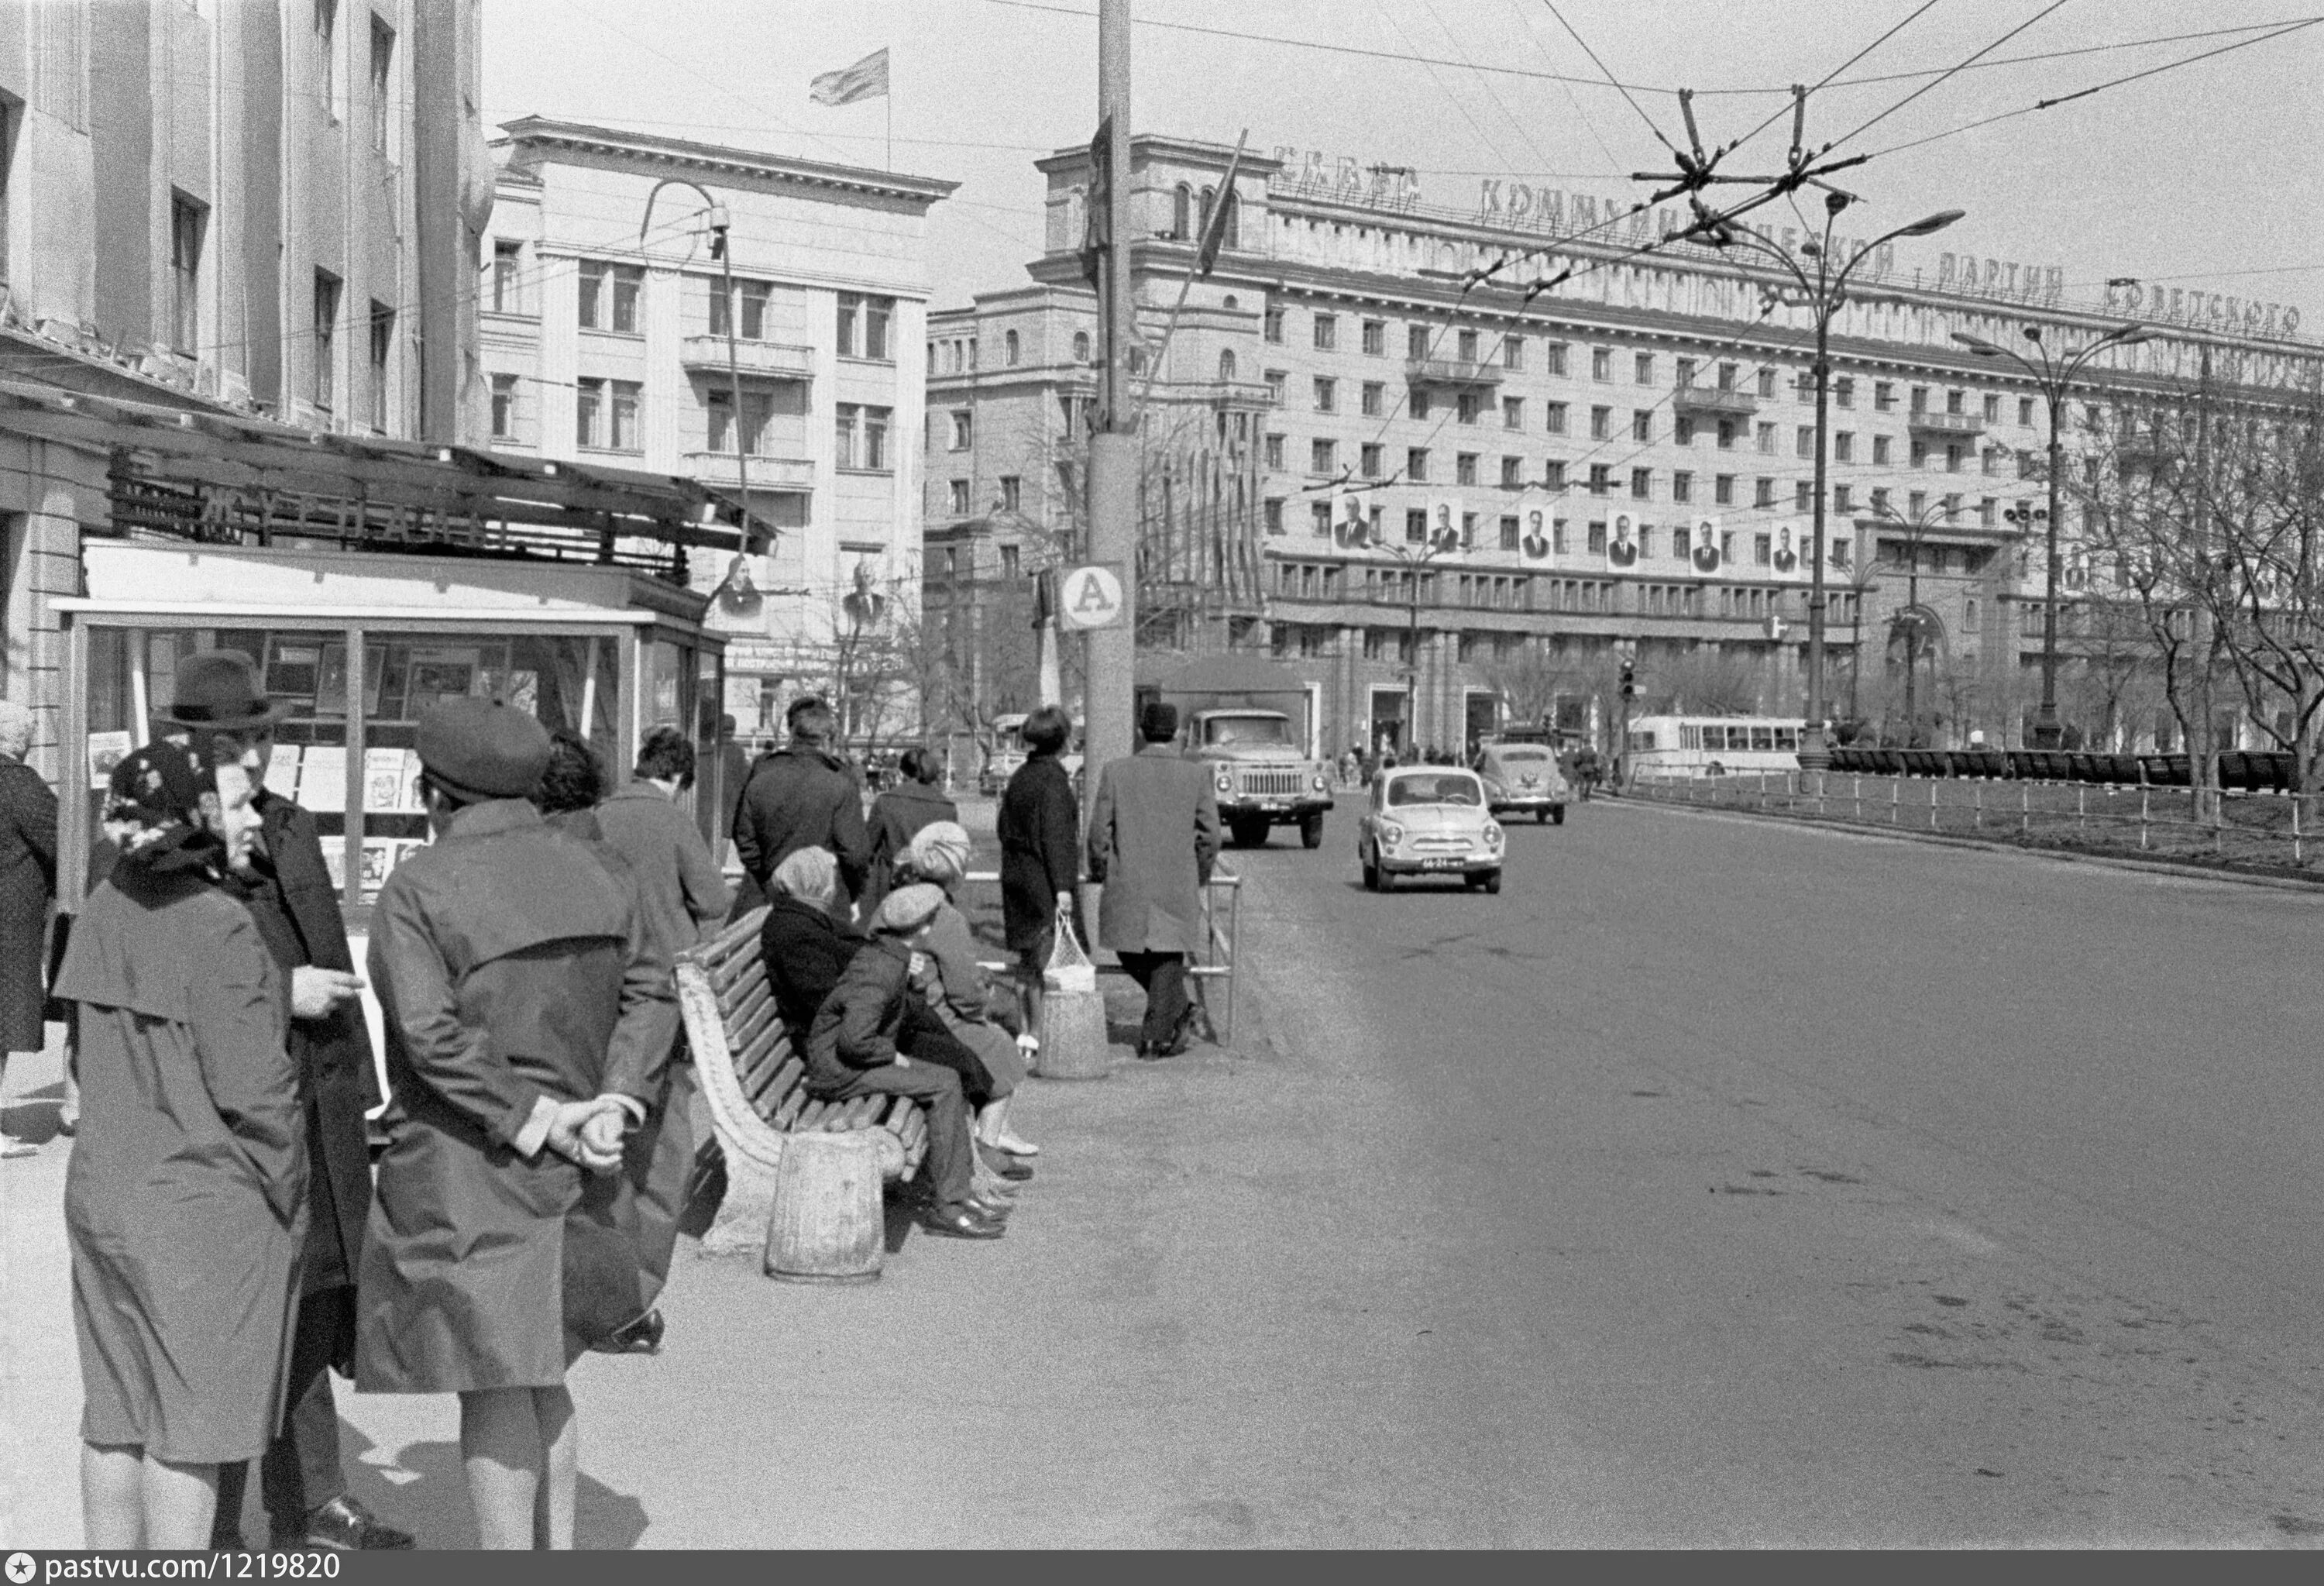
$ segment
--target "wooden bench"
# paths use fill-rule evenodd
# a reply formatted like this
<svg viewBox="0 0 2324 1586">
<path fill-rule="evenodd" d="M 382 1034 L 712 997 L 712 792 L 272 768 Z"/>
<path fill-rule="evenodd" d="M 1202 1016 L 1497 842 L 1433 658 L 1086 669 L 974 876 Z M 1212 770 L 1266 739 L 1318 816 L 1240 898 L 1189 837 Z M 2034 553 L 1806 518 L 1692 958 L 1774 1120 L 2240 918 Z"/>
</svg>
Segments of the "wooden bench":
<svg viewBox="0 0 2324 1586">
<path fill-rule="evenodd" d="M 883 1130 L 894 1145 L 883 1152 L 882 1171 L 892 1180 L 914 1177 L 927 1150 L 927 1121 L 921 1108 L 906 1097 L 869 1096 L 835 1102 L 813 1099 L 805 1089 L 804 1062 L 791 1048 L 760 952 L 760 935 L 768 910 L 761 906 L 708 942 L 677 955 L 675 982 L 699 1083 L 711 1109 L 717 1147 L 724 1156 L 728 1186 L 715 1218 L 702 1240 L 706 1252 L 757 1254 L 765 1244 L 785 1135 L 809 1131 Z"/>
</svg>

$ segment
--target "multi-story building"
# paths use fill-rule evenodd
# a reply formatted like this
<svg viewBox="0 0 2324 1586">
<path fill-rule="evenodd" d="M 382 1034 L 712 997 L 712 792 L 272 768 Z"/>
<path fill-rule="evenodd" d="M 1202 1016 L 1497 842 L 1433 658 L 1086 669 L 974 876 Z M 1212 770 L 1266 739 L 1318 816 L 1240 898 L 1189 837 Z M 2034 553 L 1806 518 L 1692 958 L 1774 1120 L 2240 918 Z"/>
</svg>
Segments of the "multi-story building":
<svg viewBox="0 0 2324 1586">
<path fill-rule="evenodd" d="M 491 182 L 478 121 L 478 23 L 472 0 L 9 0 L 0 5 L 0 379 L 226 413 L 262 416 L 322 431 L 452 440 L 473 387 L 473 260 Z M 109 521 L 107 450 L 51 439 L 11 408 L 0 412 L 0 595 L 5 598 L 6 694 L 51 710 L 58 663 L 50 597 L 78 592 L 80 529 Z"/>
<path fill-rule="evenodd" d="M 1812 321 L 1775 295 L 1790 277 L 1746 250 L 1655 243 L 1676 223 L 1616 202 L 1489 183 L 1473 208 L 1427 204 L 1396 168 L 1247 157 L 1227 193 L 1228 149 L 1143 135 L 1133 142 L 1131 217 L 1142 363 L 1157 357 L 1141 519 L 1140 599 L 1176 610 L 1183 553 L 1215 621 L 1141 632 L 1141 641 L 1271 652 L 1308 679 L 1323 742 L 1455 745 L 1510 717 L 1604 732 L 1618 656 L 1634 656 L 1642 696 L 1690 708 L 1802 711 L 1816 454 Z M 1923 668 L 1916 704 L 1949 733 L 2016 739 L 2039 648 L 2044 551 L 2011 509 L 2041 500 L 2048 410 L 2031 383 L 1953 342 L 1957 331 L 2017 346 L 2029 329 L 2076 346 L 2123 323 L 2122 293 L 2102 305 L 2067 301 L 2055 272 L 1947 258 L 1932 272 L 1897 263 L 1892 250 L 1868 256 L 1832 327 L 1825 580 L 1833 710 L 1893 720 L 1907 654 Z M 1068 540 L 1098 324 L 1082 273 L 1088 156 L 1072 150 L 1037 162 L 1048 178 L 1047 251 L 1023 287 L 932 318 L 927 464 L 931 604 L 950 568 L 984 578 L 1006 549 Z M 2319 351 L 2288 314 L 2196 295 L 2140 345 L 2099 354 L 2084 377 L 2089 403 L 2164 396 L 2189 383 L 2207 346 L 2246 384 L 2267 389 L 2314 369 Z M 1217 202 L 1233 207 L 1216 272 L 1186 285 L 1204 218 Z"/>
<path fill-rule="evenodd" d="M 892 708 L 896 677 L 864 658 L 909 629 L 918 608 L 920 544 L 919 434 L 926 389 L 927 214 L 956 183 L 530 117 L 506 125 L 482 281 L 482 354 L 488 400 L 478 410 L 475 439 L 502 451 L 684 475 L 748 497 L 753 519 L 776 530 L 769 552 L 691 568 L 696 588 L 719 591 L 713 621 L 727 635 L 727 707 L 744 736 L 778 733 L 786 696 L 804 687 L 838 689 L 847 705 L 875 709 L 872 697 L 853 698 L 847 669 L 881 675 L 866 685 Z M 722 206 L 727 258 L 715 253 L 708 201 Z"/>
</svg>

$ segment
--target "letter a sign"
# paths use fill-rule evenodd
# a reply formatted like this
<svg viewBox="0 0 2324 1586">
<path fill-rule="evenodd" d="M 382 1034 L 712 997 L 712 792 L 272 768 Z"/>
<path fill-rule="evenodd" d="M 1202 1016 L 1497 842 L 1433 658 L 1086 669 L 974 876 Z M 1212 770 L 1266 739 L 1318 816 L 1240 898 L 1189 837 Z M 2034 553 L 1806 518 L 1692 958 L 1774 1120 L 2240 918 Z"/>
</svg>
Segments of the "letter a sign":
<svg viewBox="0 0 2324 1586">
<path fill-rule="evenodd" d="M 1114 627 L 1121 624 L 1126 608 L 1121 580 L 1117 569 L 1105 565 L 1088 565 L 1068 568 L 1062 576 L 1057 614 L 1064 627 L 1084 631 Z"/>
</svg>

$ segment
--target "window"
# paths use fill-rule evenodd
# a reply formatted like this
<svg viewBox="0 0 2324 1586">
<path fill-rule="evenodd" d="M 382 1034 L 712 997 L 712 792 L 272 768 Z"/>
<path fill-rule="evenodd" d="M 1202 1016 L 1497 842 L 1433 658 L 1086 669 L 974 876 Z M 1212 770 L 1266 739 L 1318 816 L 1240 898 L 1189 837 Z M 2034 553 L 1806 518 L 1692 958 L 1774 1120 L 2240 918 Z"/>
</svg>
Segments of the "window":
<svg viewBox="0 0 2324 1586">
<path fill-rule="evenodd" d="M 1643 385 L 1654 383 L 1655 360 L 1653 355 L 1646 352 L 1634 355 L 1634 383 Z"/>
<path fill-rule="evenodd" d="M 1270 404 L 1278 407 L 1284 405 L 1286 399 L 1287 381 L 1287 371 L 1269 369 L 1263 372 L 1263 379 L 1268 389 Z"/>
<path fill-rule="evenodd" d="M 1692 503 L 1692 472 L 1681 470 L 1673 472 L 1671 501 L 1679 503 Z"/>
<path fill-rule="evenodd" d="M 756 341 L 764 339 L 772 289 L 765 282 L 736 281 L 731 303 L 723 282 L 712 284 L 709 290 L 709 334 L 723 337 L 729 334 L 729 325 L 739 318 L 738 339 Z M 933 355 L 928 364 L 932 373 L 936 366 Z M 956 343 L 953 368 L 958 370 Z M 731 312 L 739 307 L 739 315 Z"/>
<path fill-rule="evenodd" d="M 1278 434 L 1270 434 L 1265 437 L 1263 448 L 1265 466 L 1270 469 L 1279 471 L 1284 470 L 1284 437 Z"/>
<path fill-rule="evenodd" d="M 1073 360 L 1076 363 L 1086 364 L 1091 361 L 1092 344 L 1090 335 L 1085 331 L 1076 331 L 1073 338 L 1072 345 Z"/>
<path fill-rule="evenodd" d="M 1757 372 L 1757 387 L 1758 396 L 1763 399 L 1773 399 L 1775 394 L 1777 372 L 1771 368 L 1763 368 Z"/>
<path fill-rule="evenodd" d="M 1594 556 L 1602 556 L 1606 553 L 1608 538 L 1606 523 L 1601 521 L 1590 522 L 1587 527 L 1586 544 L 1588 553 Z"/>
<path fill-rule="evenodd" d="M 605 262 L 584 260 L 579 266 L 579 323 L 580 327 L 624 334 L 637 334 L 639 300 L 644 276 L 642 267 L 616 265 Z"/>
<path fill-rule="evenodd" d="M 324 108 L 333 123 L 345 119 L 345 85 L 336 38 L 337 0 L 315 0 L 313 13 L 313 31 L 317 54 L 316 79 L 322 86 Z"/>
<path fill-rule="evenodd" d="M 1734 420 L 1721 420 L 1717 423 L 1716 444 L 1719 449 L 1733 449 L 1738 427 Z"/>
<path fill-rule="evenodd" d="M 1771 534 L 1763 532 L 1755 534 L 1753 540 L 1753 561 L 1756 566 L 1769 566 L 1772 562 L 1773 538 Z"/>
<path fill-rule="evenodd" d="M 949 451 L 963 452 L 971 449 L 973 444 L 973 411 L 964 410 L 949 412 Z"/>
<path fill-rule="evenodd" d="M 1570 549 L 1570 526 L 1568 521 L 1563 519 L 1554 519 L 1552 528 L 1552 549 L 1554 553 L 1562 556 L 1568 553 Z"/>
<path fill-rule="evenodd" d="M 1369 417 L 1379 417 L 1383 414 L 1385 406 L 1385 384 L 1379 382 L 1367 382 L 1362 384 L 1360 394 L 1360 409 L 1363 415 Z"/>
<path fill-rule="evenodd" d="M 1610 428 L 1611 408 L 1603 406 L 1592 406 L 1591 412 L 1591 438 L 1594 440 L 1605 440 L 1610 438 Z"/>
<path fill-rule="evenodd" d="M 393 54 L 396 37 L 394 30 L 374 16 L 372 21 L 371 40 L 370 85 L 373 149 L 383 156 L 392 157 L 392 136 L 395 120 L 393 110 Z"/>
<path fill-rule="evenodd" d="M 1886 487 L 1876 487 L 1869 493 L 1870 510 L 1877 514 L 1883 514 L 1888 512 L 1890 493 Z"/>
<path fill-rule="evenodd" d="M 1546 373 L 1552 375 L 1563 377 L 1568 373 L 1568 350 L 1566 343 L 1548 342 L 1545 344 L 1545 368 Z"/>
<path fill-rule="evenodd" d="M 1591 350 L 1591 378 L 1596 381 L 1609 381 L 1613 378 L 1611 373 L 1612 355 L 1611 349 L 1597 348 Z"/>
<path fill-rule="evenodd" d="M 889 297 L 841 292 L 836 300 L 837 352 L 840 356 L 878 362 L 892 361 L 890 336 L 896 300 Z M 1085 357 L 1086 334 L 1076 337 L 1076 356 Z"/>
<path fill-rule="evenodd" d="M 199 272 L 208 212 L 198 203 L 174 191 L 171 198 L 171 345 L 175 350 L 190 355 L 198 353 L 199 324 Z M 7 274 L 5 258 L 0 258 L 0 278 Z"/>
<path fill-rule="evenodd" d="M 1512 514 L 1499 516 L 1498 523 L 1498 548 L 1504 551 L 1517 551 L 1521 546 L 1521 521 L 1518 516 Z"/>
<path fill-rule="evenodd" d="M 1410 483 L 1417 484 L 1427 483 L 1429 453 L 1426 448 L 1408 448 L 1406 454 L 1405 478 Z"/>
<path fill-rule="evenodd" d="M 1367 355 L 1380 355 L 1384 354 L 1386 326 L 1384 320 L 1368 319 L 1362 322 L 1360 338 L 1361 351 Z"/>
<path fill-rule="evenodd" d="M 1927 466 L 1929 456 L 1929 447 L 1926 442 L 1917 439 L 1909 441 L 1909 460 L 1912 466 L 1917 468 Z"/>
<path fill-rule="evenodd" d="M 1284 502 L 1282 498 L 1271 497 L 1266 500 L 1264 505 L 1264 521 L 1267 533 L 1280 535 L 1285 532 L 1284 517 Z"/>
<path fill-rule="evenodd" d="M 1762 421 L 1755 426 L 1755 441 L 1758 451 L 1765 455 L 1775 455 L 1776 451 L 1776 427 L 1774 423 Z"/>
<path fill-rule="evenodd" d="M 1457 333 L 1456 347 L 1458 359 L 1464 364 L 1473 364 L 1479 361 L 1479 333 L 1474 329 L 1463 329 Z"/>
<path fill-rule="evenodd" d="M 1311 532 L 1318 538 L 1328 538 L 1332 532 L 1333 521 L 1333 507 L 1328 500 L 1318 499 L 1311 503 Z"/>
<path fill-rule="evenodd" d="M 1632 499 L 1642 501 L 1652 499 L 1652 470 L 1645 468 L 1632 468 L 1630 472 L 1630 493 Z"/>
<path fill-rule="evenodd" d="M 2020 427 L 2031 427 L 2034 421 L 2034 400 L 2030 397 L 2022 397 L 2018 400 L 2017 411 L 2017 422 Z"/>
<path fill-rule="evenodd" d="M 1955 473 L 1961 471 L 1964 449 L 1960 444 L 1949 444 L 1946 447 L 1946 471 Z"/>
<path fill-rule="evenodd" d="M 1503 489 L 1519 489 L 1523 487 L 1523 457 L 1514 456 L 1503 456 L 1500 460 L 1499 484 Z"/>
<path fill-rule="evenodd" d="M 1474 486 L 1478 482 L 1478 454 L 1463 452 L 1456 454 L 1455 484 L 1463 487 Z"/>
<path fill-rule="evenodd" d="M 1562 493 L 1567 488 L 1566 466 L 1563 460 L 1551 459 L 1545 462 L 1544 482 L 1545 487 L 1551 491 Z"/>
<path fill-rule="evenodd" d="M 576 382 L 575 444 L 581 448 L 598 448 L 602 445 L 605 389 L 607 383 L 604 379 L 585 377 Z"/>
<path fill-rule="evenodd" d="M 1511 396 L 1501 398 L 1501 408 L 1503 426 L 1506 429 L 1521 431 L 1524 428 L 1524 401 L 1522 398 Z"/>
<path fill-rule="evenodd" d="M 1730 362 L 1722 362 L 1718 367 L 1717 386 L 1720 391 L 1732 391 L 1736 389 L 1739 373 L 1738 365 Z"/>
<path fill-rule="evenodd" d="M 1510 334 L 1504 337 L 1502 344 L 1502 363 L 1504 369 L 1511 371 L 1522 371 L 1525 367 L 1525 338 L 1521 336 Z"/>
<path fill-rule="evenodd" d="M 1264 339 L 1269 344 L 1281 344 L 1284 340 L 1284 327 L 1285 310 L 1279 307 L 1268 307 L 1263 313 Z"/>
<path fill-rule="evenodd" d="M 396 318 L 393 309 L 374 300 L 371 307 L 369 327 L 369 421 L 374 429 L 383 433 L 390 429 L 389 389 Z"/>
<path fill-rule="evenodd" d="M 2006 454 L 2003 448 L 1989 447 L 1983 449 L 1981 456 L 1981 470 L 1987 476 L 1998 476 L 2001 462 Z"/>
<path fill-rule="evenodd" d="M 1020 338 L 1018 331 L 1011 329 L 1005 332 L 1003 340 L 1004 362 L 1007 366 L 1015 366 L 1019 363 L 1021 349 Z M 1222 378 L 1232 378 L 1230 374 Z"/>
<path fill-rule="evenodd" d="M 835 407 L 835 458 L 838 468 L 868 472 L 890 472 L 892 466 L 889 454 L 889 430 L 892 419 L 892 408 L 842 402 Z"/>
<path fill-rule="evenodd" d="M 1946 394 L 1946 414 L 1961 417 L 1966 411 L 1965 404 L 1966 393 L 1959 389 L 1949 389 Z"/>
<path fill-rule="evenodd" d="M 1962 496 L 1957 493 L 1949 493 L 1942 499 L 1942 510 L 1945 520 L 1950 523 L 1957 521 L 1962 505 Z"/>
<path fill-rule="evenodd" d="M 1926 513 L 1928 497 L 1923 491 L 1914 491 L 1907 493 L 1907 515 L 1914 520 L 1923 519 Z"/>
<path fill-rule="evenodd" d="M 1418 544 L 1426 542 L 1428 533 L 1427 514 L 1425 509 L 1408 509 L 1406 514 L 1405 539 L 1407 543 Z"/>
<path fill-rule="evenodd" d="M 971 483 L 968 479 L 959 478 L 949 481 L 947 509 L 951 516 L 959 517 L 967 515 L 971 509 Z"/>
<path fill-rule="evenodd" d="M 1336 315 L 1317 312 L 1313 318 L 1313 346 L 1317 350 L 1331 351 L 1336 348 Z"/>
<path fill-rule="evenodd" d="M 1193 198 L 1190 185 L 1182 182 L 1176 185 L 1173 192 L 1171 236 L 1181 241 L 1192 238 L 1192 212 Z"/>
<path fill-rule="evenodd" d="M 1013 579 L 1020 576 L 1020 548 L 1015 544 L 1003 544 L 998 547 L 1002 577 Z"/>
<path fill-rule="evenodd" d="M 1997 527 L 1997 503 L 1995 498 L 1981 498 L 1978 506 L 1978 523 L 1981 528 L 1991 529 Z"/>
<path fill-rule="evenodd" d="M 1362 443 L 1360 452 L 1360 472 L 1365 479 L 1377 479 L 1380 477 L 1383 466 L 1384 447 L 1378 443 Z"/>
<path fill-rule="evenodd" d="M 1831 388 L 1835 404 L 1841 409 L 1852 408 L 1854 383 L 1852 377 L 1841 376 L 1833 381 Z"/>
<path fill-rule="evenodd" d="M 1237 364 L 1235 355 L 1231 349 L 1225 349 L 1221 351 L 1218 365 L 1218 379 L 1222 383 L 1231 383 L 1237 379 Z M 1015 362 L 1012 355 L 1010 362 Z"/>
<path fill-rule="evenodd" d="M 1013 512 L 1021 512 L 1021 475 L 1001 475 L 999 480 L 1000 494 L 1000 506 L 1003 511 Z"/>
<path fill-rule="evenodd" d="M 1604 496 L 1610 493 L 1611 479 L 1611 466 L 1601 464 L 1592 464 L 1590 467 L 1588 489 L 1592 495 Z"/>
<path fill-rule="evenodd" d="M 1425 325 L 1415 324 L 1407 327 L 1407 359 L 1414 361 L 1423 361 L 1430 356 L 1433 340 L 1430 329 Z"/>
<path fill-rule="evenodd" d="M 1691 543 L 1691 531 L 1686 526 L 1674 526 L 1671 532 L 1671 555 L 1674 559 L 1683 561 L 1688 558 Z"/>
<path fill-rule="evenodd" d="M 1545 402 L 1546 420 L 1545 429 L 1548 434 L 1563 435 L 1568 432 L 1568 403 L 1557 401 Z"/>
<path fill-rule="evenodd" d="M 1319 475 L 1331 475 L 1336 472 L 1336 442 L 1329 439 L 1315 439 L 1311 442 L 1310 473 Z"/>
<path fill-rule="evenodd" d="M 335 405 L 335 373 L 336 332 L 342 290 L 341 280 L 326 272 L 316 272 L 313 298 L 313 404 L 327 415 Z"/>
<path fill-rule="evenodd" d="M 1912 386 L 1909 392 L 1909 412 L 1915 415 L 1927 413 L 1928 406 L 1929 388 L 1923 386 Z"/>
<path fill-rule="evenodd" d="M 1631 426 L 1631 438 L 1636 442 L 1647 443 L 1653 441 L 1653 412 L 1649 410 L 1637 410 L 1633 412 Z"/>
<path fill-rule="evenodd" d="M 1832 511 L 1838 514 L 1846 514 L 1853 512 L 1852 498 L 1852 486 L 1836 484 L 1832 487 Z"/>
<path fill-rule="evenodd" d="M 495 241 L 491 283 L 491 309 L 495 313 L 514 314 L 521 312 L 520 290 L 521 280 L 521 244 L 516 241 Z"/>
<path fill-rule="evenodd" d="M 1854 436 L 1852 432 L 1838 431 L 1832 435 L 1832 460 L 1838 463 L 1850 463 L 1853 459 L 1853 445 Z"/>
<path fill-rule="evenodd" d="M 1983 396 L 1981 402 L 1981 413 L 1983 420 L 1988 423 L 1999 422 L 2001 400 L 1997 394 L 1988 393 Z"/>
<path fill-rule="evenodd" d="M 1797 481 L 1794 489 L 1794 511 L 1803 514 L 1812 512 L 1814 504 L 1814 490 L 1812 481 Z"/>
<path fill-rule="evenodd" d="M 1682 414 L 1674 418 L 1674 438 L 1675 444 L 1683 447 L 1692 447 L 1695 434 L 1695 423 L 1692 417 Z"/>
<path fill-rule="evenodd" d="M 495 374 L 491 377 L 491 435 L 496 438 L 513 438 L 516 432 L 516 410 L 518 377 L 512 374 Z"/>
<path fill-rule="evenodd" d="M 1891 461 L 1891 438 L 1885 436 L 1875 436 L 1872 440 L 1872 464 L 1876 466 L 1888 466 Z"/>
<path fill-rule="evenodd" d="M 1318 376 L 1313 378 L 1313 394 L 1314 409 L 1317 412 L 1329 413 L 1336 411 L 1336 382 L 1333 378 Z"/>
<path fill-rule="evenodd" d="M 1465 425 L 1476 423 L 1480 410 L 1480 400 L 1475 392 L 1462 392 L 1456 394 L 1456 421 Z"/>
<path fill-rule="evenodd" d="M 1874 405 L 1877 411 L 1889 411 L 1894 410 L 1895 403 L 1895 389 L 1893 383 L 1888 382 L 1876 382 L 1874 387 Z"/>
<path fill-rule="evenodd" d="M 1735 475 L 1721 474 L 1714 477 L 1714 503 L 1721 505 L 1731 505 L 1734 502 Z"/>
<path fill-rule="evenodd" d="M 1758 478 L 1755 484 L 1754 505 L 1760 507 L 1772 507 L 1775 503 L 1775 481 L 1767 478 Z"/>
<path fill-rule="evenodd" d="M 1428 419 L 1431 410 L 1431 403 L 1427 392 L 1423 389 L 1412 389 L 1407 397 L 1407 411 L 1410 418 L 1416 420 L 1425 421 Z"/>
<path fill-rule="evenodd" d="M 1796 426 L 1795 445 L 1796 456 L 1803 460 L 1812 460 L 1816 455 L 1816 430 L 1814 426 Z"/>
</svg>

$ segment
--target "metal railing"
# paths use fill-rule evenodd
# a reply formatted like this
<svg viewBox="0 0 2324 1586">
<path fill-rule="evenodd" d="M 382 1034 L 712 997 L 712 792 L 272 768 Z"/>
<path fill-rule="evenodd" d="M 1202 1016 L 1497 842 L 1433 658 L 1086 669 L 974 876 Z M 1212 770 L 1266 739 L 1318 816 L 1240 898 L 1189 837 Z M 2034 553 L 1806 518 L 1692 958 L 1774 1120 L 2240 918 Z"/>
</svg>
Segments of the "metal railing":
<svg viewBox="0 0 2324 1586">
<path fill-rule="evenodd" d="M 1636 798 L 1701 807 L 1729 808 L 1875 828 L 1974 837 L 2040 841 L 2104 851 L 2322 874 L 2319 839 L 2319 794 L 2213 790 L 2208 815 L 2189 788 L 2020 779 L 1998 780 L 1795 771 L 1696 778 L 1638 776 L 1626 790 Z"/>
<path fill-rule="evenodd" d="M 1240 901 L 1243 878 L 1230 871 L 1215 871 L 1204 890 L 1202 903 L 1204 945 L 1194 953 L 1187 973 L 1202 988 L 1213 982 L 1223 982 L 1222 1013 L 1213 1011 L 1208 989 L 1203 989 L 1199 1000 L 1219 1043 L 1225 1044 L 1232 1040 L 1237 999 L 1236 954 L 1240 938 Z M 999 871 L 972 871 L 964 874 L 964 882 L 999 886 Z M 1007 960 L 979 961 L 987 972 L 1008 973 L 1017 966 Z M 1222 927 L 1220 894 L 1226 893 Z"/>
</svg>

